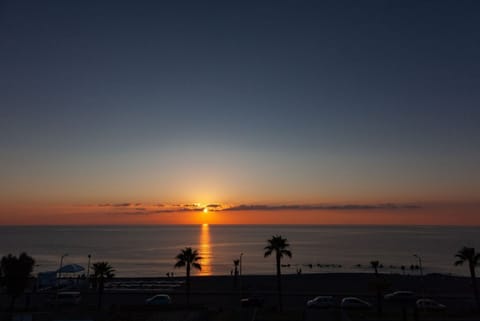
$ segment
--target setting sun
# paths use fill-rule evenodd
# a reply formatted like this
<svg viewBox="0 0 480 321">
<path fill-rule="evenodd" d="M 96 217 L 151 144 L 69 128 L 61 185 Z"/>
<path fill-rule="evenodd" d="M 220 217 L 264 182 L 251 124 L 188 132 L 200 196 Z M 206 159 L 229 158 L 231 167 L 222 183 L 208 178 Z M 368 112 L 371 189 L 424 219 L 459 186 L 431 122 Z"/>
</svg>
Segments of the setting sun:
<svg viewBox="0 0 480 321">
<path fill-rule="evenodd" d="M 203 213 L 208 213 L 208 209 L 206 206 L 203 210 Z"/>
</svg>

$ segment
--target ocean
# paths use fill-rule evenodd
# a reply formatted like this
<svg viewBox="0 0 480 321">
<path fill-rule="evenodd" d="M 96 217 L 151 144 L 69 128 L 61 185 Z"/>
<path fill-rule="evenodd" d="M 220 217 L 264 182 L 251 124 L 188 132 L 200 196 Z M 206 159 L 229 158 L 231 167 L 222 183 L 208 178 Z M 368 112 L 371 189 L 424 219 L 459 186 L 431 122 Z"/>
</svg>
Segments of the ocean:
<svg viewBox="0 0 480 321">
<path fill-rule="evenodd" d="M 453 265 L 455 253 L 463 246 L 472 246 L 480 250 L 480 227 L 397 226 L 335 226 L 315 225 L 311 226 L 285 225 L 187 225 L 164 226 L 0 226 L 0 255 L 15 254 L 25 251 L 36 260 L 35 273 L 59 269 L 61 255 L 66 254 L 62 264 L 78 264 L 87 267 L 89 253 L 92 261 L 107 261 L 111 263 L 120 277 L 158 277 L 174 272 L 177 277 L 185 274 L 184 269 L 174 269 L 175 257 L 179 250 L 188 246 L 198 249 L 202 257 L 202 271 L 193 273 L 197 275 L 229 275 L 233 267 L 233 260 L 242 257 L 242 274 L 275 274 L 274 257 L 264 258 L 263 254 L 267 239 L 273 235 L 281 235 L 289 240 L 293 257 L 283 259 L 283 274 L 297 273 L 301 268 L 302 273 L 351 272 L 370 272 L 369 261 L 378 260 L 383 264 L 382 273 L 393 273 L 419 274 L 419 269 L 410 269 L 410 265 L 419 265 L 417 255 L 421 258 L 424 273 L 444 273 L 456 275 L 468 275 L 468 268 L 464 266 L 457 267 Z M 406 266 L 404 271 L 399 267 Z"/>
</svg>

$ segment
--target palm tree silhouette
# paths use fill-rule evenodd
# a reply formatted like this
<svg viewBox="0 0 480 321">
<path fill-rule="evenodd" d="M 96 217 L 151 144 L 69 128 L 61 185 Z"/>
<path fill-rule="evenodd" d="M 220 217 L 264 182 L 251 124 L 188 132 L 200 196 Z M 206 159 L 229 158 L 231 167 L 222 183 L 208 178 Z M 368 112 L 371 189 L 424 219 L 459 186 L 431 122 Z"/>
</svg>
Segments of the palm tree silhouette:
<svg viewBox="0 0 480 321">
<path fill-rule="evenodd" d="M 97 262 L 92 264 L 93 274 L 94 278 L 98 281 L 98 303 L 97 307 L 100 311 L 101 308 L 104 290 L 104 281 L 113 278 L 115 270 L 114 269 L 108 262 L 103 261 L 101 262 Z"/>
<path fill-rule="evenodd" d="M 4 278 L 4 284 L 6 288 L 6 292 L 11 296 L 10 307 L 10 311 L 13 311 L 16 299 L 19 296 L 23 293 L 28 284 L 28 280 L 31 275 L 35 263 L 34 259 L 25 253 L 22 253 L 17 257 L 10 254 L 1 258 L 0 268 L 1 274 Z"/>
<path fill-rule="evenodd" d="M 179 254 L 176 256 L 177 262 L 173 267 L 178 268 L 186 266 L 186 287 L 187 305 L 190 301 L 190 272 L 192 267 L 196 269 L 201 270 L 201 264 L 196 261 L 203 259 L 199 255 L 198 251 L 194 250 L 190 247 L 186 247 L 186 248 L 181 250 Z"/>
<path fill-rule="evenodd" d="M 240 261 L 239 259 L 235 259 L 234 261 L 233 259 L 234 267 L 234 287 L 237 288 L 237 284 L 239 272 L 239 269 L 238 271 Z"/>
<path fill-rule="evenodd" d="M 264 257 L 269 257 L 275 251 L 276 267 L 277 279 L 278 301 L 280 310 L 282 310 L 283 305 L 282 304 L 282 298 L 281 275 L 281 259 L 285 256 L 291 258 L 292 254 L 290 250 L 286 249 L 290 246 L 287 239 L 279 235 L 274 235 L 271 239 L 267 240 L 268 245 L 263 249 L 265 250 Z"/>
<path fill-rule="evenodd" d="M 480 311 L 480 303 L 477 284 L 476 281 L 476 277 L 475 268 L 478 264 L 480 260 L 480 253 L 476 253 L 475 248 L 465 246 L 457 252 L 455 256 L 458 260 L 454 262 L 455 266 L 463 265 L 463 263 L 467 261 L 472 281 L 472 286 L 474 291 L 474 295 L 477 306 Z"/>
<path fill-rule="evenodd" d="M 378 269 L 380 265 L 379 261 L 377 260 L 375 261 L 371 261 L 370 264 L 371 266 L 374 270 L 375 276 L 378 277 Z"/>
</svg>

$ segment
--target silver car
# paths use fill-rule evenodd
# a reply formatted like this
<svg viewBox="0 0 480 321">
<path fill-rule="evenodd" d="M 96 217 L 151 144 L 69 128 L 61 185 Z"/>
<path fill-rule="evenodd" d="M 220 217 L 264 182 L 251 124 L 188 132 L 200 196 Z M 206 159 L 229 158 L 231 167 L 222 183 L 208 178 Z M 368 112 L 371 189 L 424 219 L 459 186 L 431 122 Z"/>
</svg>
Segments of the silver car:
<svg viewBox="0 0 480 321">
<path fill-rule="evenodd" d="M 350 309 L 367 310 L 371 308 L 372 308 L 372 304 L 359 298 L 355 297 L 346 297 L 342 299 L 341 304 L 341 308 L 346 309 Z"/>
<path fill-rule="evenodd" d="M 146 298 L 145 304 L 148 305 L 167 305 L 171 304 L 171 299 L 169 295 L 163 294 L 158 294 L 154 296 L 147 299 Z"/>
<path fill-rule="evenodd" d="M 430 311 L 442 311 L 446 309 L 446 306 L 432 299 L 424 298 L 416 300 L 416 306 L 419 310 Z"/>
<path fill-rule="evenodd" d="M 308 300 L 307 303 L 307 307 L 310 308 L 330 308 L 334 307 L 334 301 L 332 296 L 318 296 L 311 300 Z"/>
</svg>

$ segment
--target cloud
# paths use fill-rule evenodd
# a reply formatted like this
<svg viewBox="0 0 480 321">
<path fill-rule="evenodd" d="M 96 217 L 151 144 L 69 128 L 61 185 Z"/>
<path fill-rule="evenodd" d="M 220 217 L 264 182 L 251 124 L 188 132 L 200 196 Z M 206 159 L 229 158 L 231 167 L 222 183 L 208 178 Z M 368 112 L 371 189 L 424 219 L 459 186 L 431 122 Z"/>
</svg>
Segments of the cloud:
<svg viewBox="0 0 480 321">
<path fill-rule="evenodd" d="M 376 210 L 388 210 L 415 209 L 423 208 L 419 205 L 404 203 L 353 204 L 352 203 L 342 204 L 281 204 L 277 205 L 267 204 L 242 204 L 236 205 L 215 203 L 204 205 L 198 203 L 184 204 L 163 204 L 158 203 L 146 204 L 125 202 L 116 204 L 106 203 L 98 204 L 97 207 L 107 208 L 111 208 L 112 213 L 123 215 L 154 215 L 174 213 L 201 212 L 206 207 L 217 213 L 226 212 L 255 211 L 320 211 L 324 210 L 345 211 Z"/>
<path fill-rule="evenodd" d="M 98 207 L 109 207 L 113 206 L 109 203 L 101 203 L 103 204 L 98 204 Z"/>
<path fill-rule="evenodd" d="M 325 205 L 315 205 L 299 204 L 277 205 L 269 205 L 255 204 L 251 205 L 247 204 L 243 204 L 229 207 L 223 209 L 223 211 L 270 211 L 293 210 L 363 210 L 395 209 L 413 209 L 422 208 L 418 205 L 408 204 L 381 203 L 383 204 L 347 204 Z"/>
<path fill-rule="evenodd" d="M 130 203 L 116 203 L 118 204 L 114 204 L 111 206 L 116 207 L 128 207 L 132 204 Z"/>
</svg>

